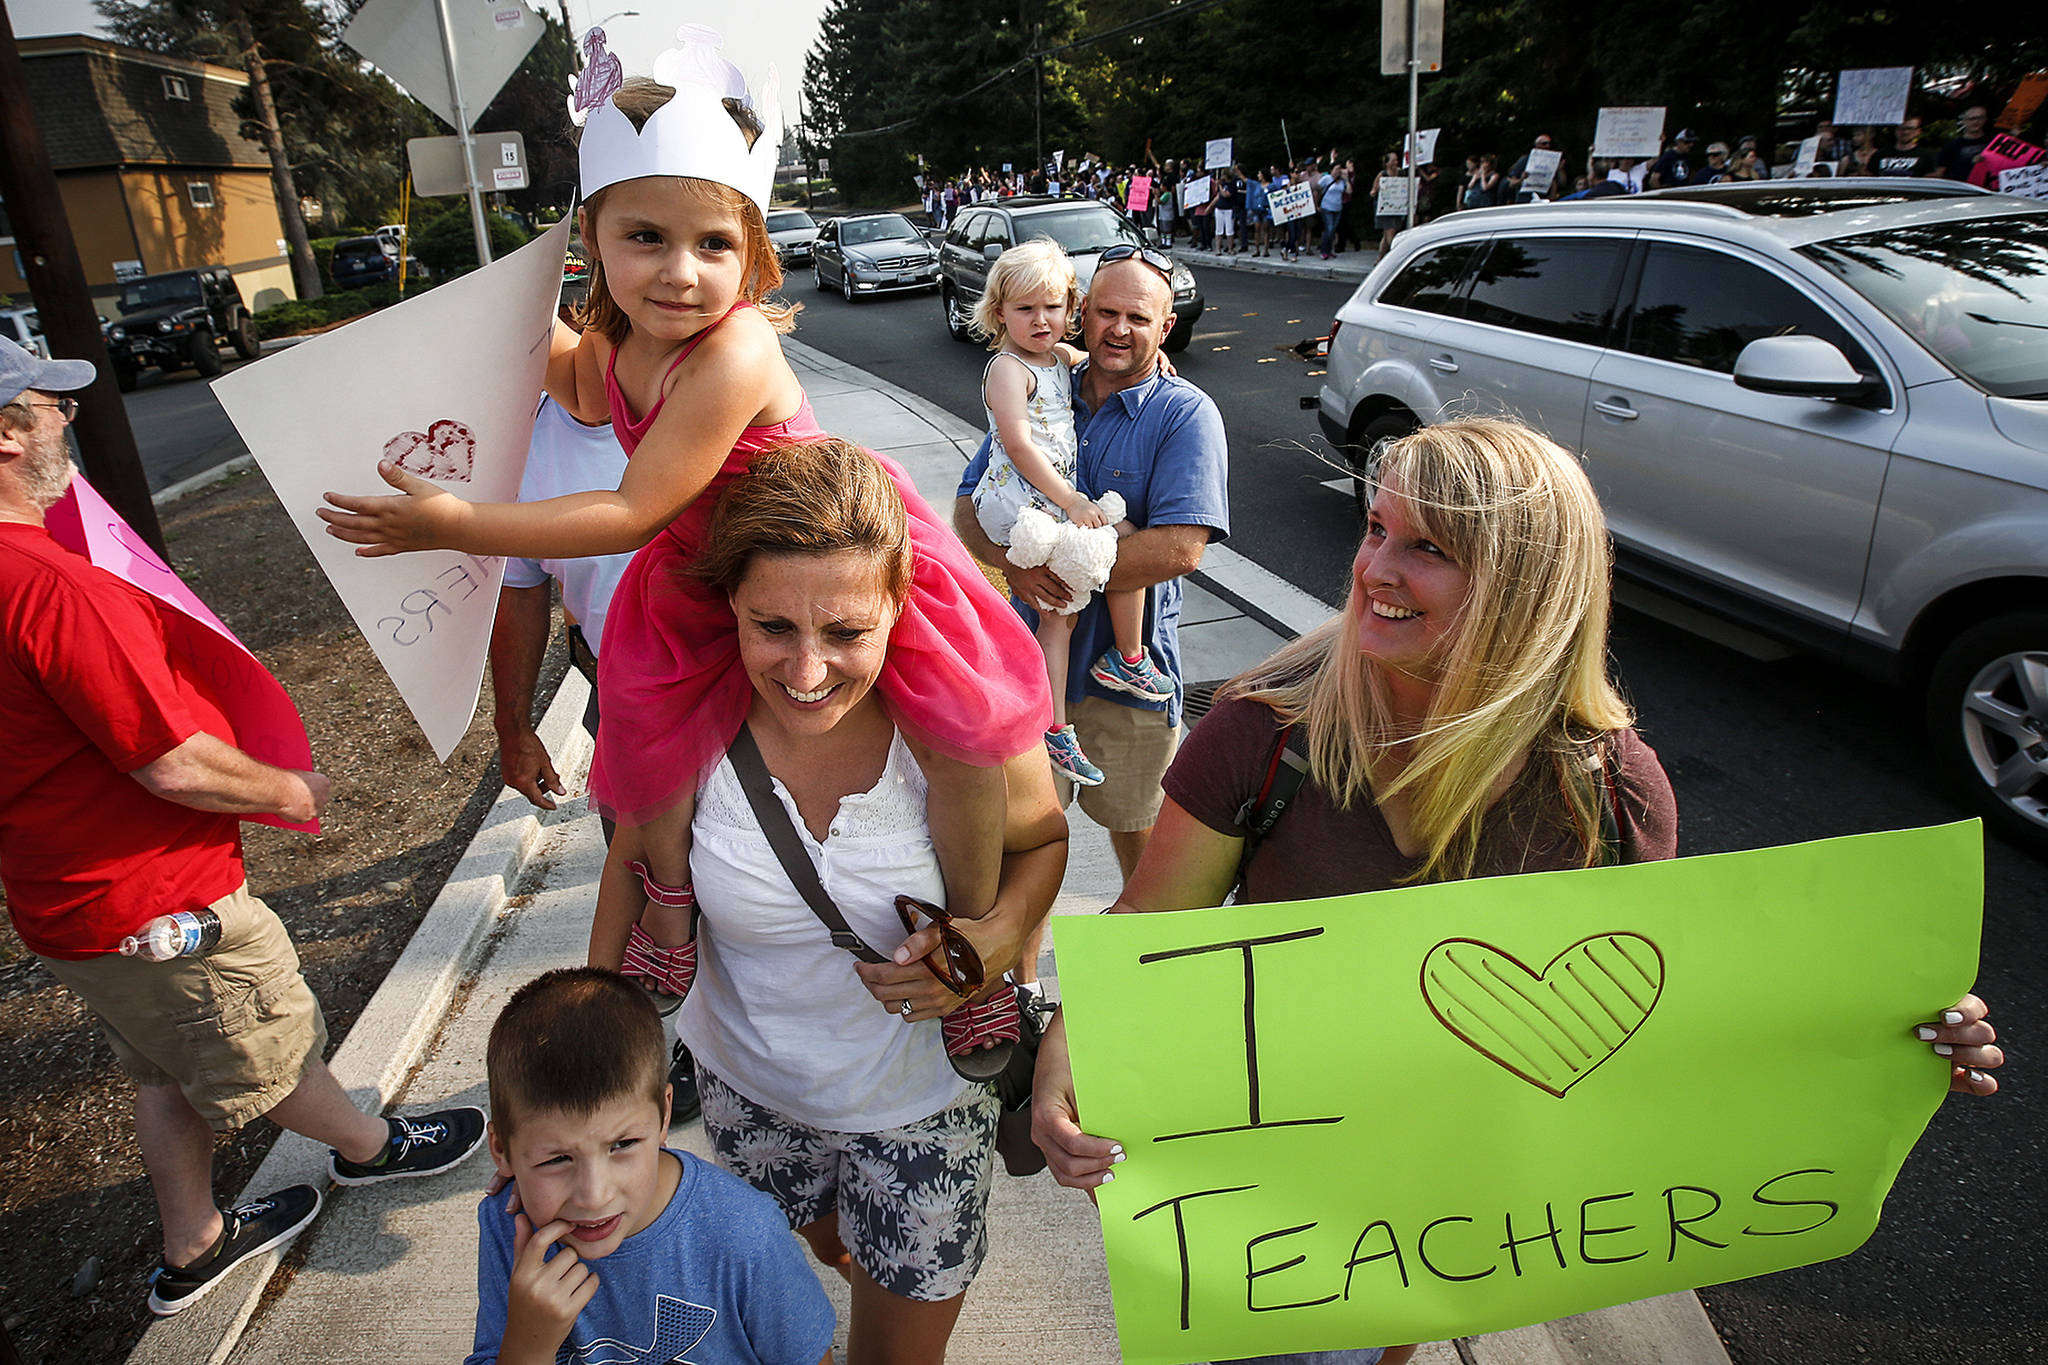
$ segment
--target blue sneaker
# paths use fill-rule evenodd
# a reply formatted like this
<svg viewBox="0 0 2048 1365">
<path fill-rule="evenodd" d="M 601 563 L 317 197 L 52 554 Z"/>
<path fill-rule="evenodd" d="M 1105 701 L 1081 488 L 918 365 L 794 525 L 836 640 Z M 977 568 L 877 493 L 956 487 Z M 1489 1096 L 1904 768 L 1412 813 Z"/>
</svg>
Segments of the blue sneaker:
<svg viewBox="0 0 2048 1365">
<path fill-rule="evenodd" d="M 1126 693 L 1150 702 L 1166 702 L 1171 700 L 1174 690 L 1173 682 L 1155 666 L 1148 651 L 1142 653 L 1137 664 L 1128 663 L 1113 646 L 1096 660 L 1090 671 L 1091 677 L 1102 686 Z"/>
<path fill-rule="evenodd" d="M 1081 786 L 1097 786 L 1103 783 L 1105 774 L 1082 753 L 1073 725 L 1068 724 L 1047 732 L 1044 741 L 1056 771 Z"/>
<path fill-rule="evenodd" d="M 472 1105 L 411 1117 L 389 1116 L 385 1119 L 391 1131 L 386 1150 L 375 1163 L 361 1164 L 347 1160 L 334 1150 L 328 1151 L 329 1176 L 339 1185 L 364 1185 L 395 1179 L 437 1175 L 456 1167 L 477 1151 L 485 1141 L 486 1114 Z"/>
</svg>

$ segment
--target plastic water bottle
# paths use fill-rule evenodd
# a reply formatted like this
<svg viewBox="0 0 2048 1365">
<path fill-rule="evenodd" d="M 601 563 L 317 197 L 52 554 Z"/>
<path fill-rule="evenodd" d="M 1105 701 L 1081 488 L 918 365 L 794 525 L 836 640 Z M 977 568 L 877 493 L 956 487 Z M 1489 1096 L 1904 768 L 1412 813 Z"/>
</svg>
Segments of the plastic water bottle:
<svg viewBox="0 0 2048 1365">
<path fill-rule="evenodd" d="M 120 953 L 126 956 L 139 956 L 151 961 L 164 961 L 183 956 L 204 955 L 217 945 L 221 936 L 222 924 L 218 915 L 210 908 L 192 912 L 179 912 L 154 918 L 142 926 L 135 934 L 124 937 L 119 946 Z"/>
</svg>

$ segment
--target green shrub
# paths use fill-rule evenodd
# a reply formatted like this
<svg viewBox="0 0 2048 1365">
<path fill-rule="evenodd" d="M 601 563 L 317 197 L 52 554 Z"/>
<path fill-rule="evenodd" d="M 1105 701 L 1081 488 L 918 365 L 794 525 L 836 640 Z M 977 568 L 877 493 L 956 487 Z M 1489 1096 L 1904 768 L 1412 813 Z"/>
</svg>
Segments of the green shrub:
<svg viewBox="0 0 2048 1365">
<path fill-rule="evenodd" d="M 314 301 L 299 300 L 281 304 L 255 315 L 259 336 L 265 339 L 295 335 L 316 330 L 400 302 L 401 298 L 396 283 L 384 283 L 348 291 L 333 291 Z M 410 297 L 432 287 L 434 281 L 407 281 L 406 297 Z"/>
<path fill-rule="evenodd" d="M 314 238 L 310 241 L 321 282 L 325 289 L 332 290 L 335 286 L 331 271 L 332 257 L 335 246 L 347 237 L 339 236 Z"/>
<path fill-rule="evenodd" d="M 415 222 L 411 252 L 440 278 L 461 273 L 477 268 L 474 232 L 467 199 L 459 199 L 425 223 Z M 529 240 L 529 236 L 519 225 L 502 215 L 487 212 L 486 219 L 493 259 L 510 253 Z"/>
</svg>

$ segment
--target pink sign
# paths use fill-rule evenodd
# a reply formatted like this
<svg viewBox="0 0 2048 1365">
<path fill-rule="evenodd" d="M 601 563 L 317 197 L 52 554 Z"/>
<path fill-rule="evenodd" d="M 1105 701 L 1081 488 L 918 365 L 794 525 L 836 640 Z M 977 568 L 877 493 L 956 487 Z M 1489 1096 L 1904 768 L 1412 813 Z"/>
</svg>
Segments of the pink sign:
<svg viewBox="0 0 2048 1365">
<path fill-rule="evenodd" d="M 1146 176 L 1134 176 L 1130 182 L 1127 204 L 1128 211 L 1135 213 L 1144 211 L 1150 206 L 1151 188 L 1151 178 Z"/>
<path fill-rule="evenodd" d="M 69 493 L 46 514 L 46 528 L 60 545 L 149 594 L 170 609 L 161 615 L 170 646 L 188 661 L 188 676 L 207 692 L 231 725 L 235 745 L 253 757 L 278 767 L 308 771 L 312 766 L 309 740 L 296 707 L 282 685 L 81 476 L 73 476 Z M 317 833 L 320 822 L 294 823 L 275 817 L 248 817 L 256 822 Z"/>
</svg>

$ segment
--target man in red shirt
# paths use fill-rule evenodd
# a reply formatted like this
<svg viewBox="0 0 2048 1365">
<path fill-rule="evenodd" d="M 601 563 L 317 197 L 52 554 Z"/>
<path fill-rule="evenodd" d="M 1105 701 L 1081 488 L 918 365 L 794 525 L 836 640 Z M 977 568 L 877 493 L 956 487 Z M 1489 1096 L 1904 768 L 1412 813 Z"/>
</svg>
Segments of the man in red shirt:
<svg viewBox="0 0 2048 1365">
<path fill-rule="evenodd" d="M 305 822 L 326 804 L 330 784 L 322 774 L 274 768 L 235 748 L 232 727 L 189 662 L 170 648 L 158 600 L 59 545 L 45 529 L 45 513 L 63 497 L 73 474 L 65 430 L 95 372 L 87 361 L 45 361 L 0 338 L 0 710 L 10 735 L 10 763 L 0 766 L 0 882 L 20 938 L 97 1015 L 124 1070 L 136 1083 L 135 1130 L 163 1223 L 163 1262 L 152 1278 L 150 1309 L 166 1316 L 197 1300 L 244 1260 L 291 1240 L 319 1212 L 320 1193 L 305 1184 L 223 1211 L 210 1187 L 214 1132 L 233 1130 L 260 1115 L 331 1146 L 329 1173 L 345 1185 L 447 1171 L 478 1148 L 485 1116 L 474 1107 L 390 1120 L 358 1111 L 322 1060 L 327 1031 L 283 923 L 246 888 L 238 821 L 268 814 Z M 159 963 L 118 953 L 119 941 L 159 914 L 209 911 L 220 919 L 220 939 L 204 952 Z"/>
</svg>

